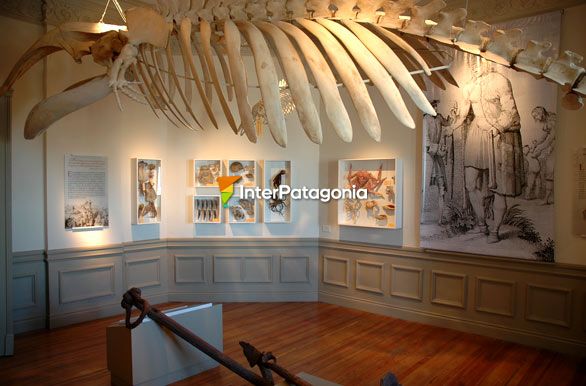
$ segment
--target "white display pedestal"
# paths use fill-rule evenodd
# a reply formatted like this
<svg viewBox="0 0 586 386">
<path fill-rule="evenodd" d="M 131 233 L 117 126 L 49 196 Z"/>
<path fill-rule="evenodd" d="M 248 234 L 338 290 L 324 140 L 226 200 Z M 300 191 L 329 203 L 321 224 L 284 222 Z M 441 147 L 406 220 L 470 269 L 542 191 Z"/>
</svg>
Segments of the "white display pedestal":
<svg viewBox="0 0 586 386">
<path fill-rule="evenodd" d="M 169 384 L 218 366 L 219 364 L 182 339 L 158 325 L 149 318 L 145 318 L 142 324 L 132 330 L 126 329 L 123 320 L 107 327 L 107 359 L 112 385 L 121 386 L 137 385 L 146 386 L 156 386 Z M 166 312 L 167 315 L 221 351 L 223 350 L 222 309 L 221 305 L 206 304 L 198 306 L 177 309 Z"/>
</svg>

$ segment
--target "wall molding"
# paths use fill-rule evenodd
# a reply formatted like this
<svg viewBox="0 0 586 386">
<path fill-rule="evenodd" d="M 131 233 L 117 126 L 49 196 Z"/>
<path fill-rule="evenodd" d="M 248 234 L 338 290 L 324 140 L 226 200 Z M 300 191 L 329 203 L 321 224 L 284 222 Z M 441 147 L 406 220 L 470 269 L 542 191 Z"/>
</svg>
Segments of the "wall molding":
<svg viewBox="0 0 586 386">
<path fill-rule="evenodd" d="M 279 277 L 279 281 L 282 283 L 310 283 L 310 256 L 297 256 L 281 255 L 279 264 L 280 268 Z M 296 276 L 288 277 L 288 273 L 287 266 L 298 260 L 303 260 L 303 269 L 294 273 L 300 273 L 302 270 L 305 277 L 299 278 L 294 277 Z"/>
<path fill-rule="evenodd" d="M 572 289 L 559 287 L 555 287 L 544 285 L 540 285 L 529 282 L 526 286 L 525 316 L 526 320 L 532 321 L 570 328 L 572 319 Z M 559 297 L 552 302 L 550 302 L 558 306 L 563 303 L 563 309 L 556 319 L 553 314 L 547 315 L 548 311 L 543 309 L 543 305 L 540 303 L 540 299 L 537 298 L 536 291 L 540 291 L 546 293 L 550 296 Z"/>
<path fill-rule="evenodd" d="M 350 286 L 350 263 L 349 259 L 345 258 L 337 257 L 328 255 L 323 257 L 323 282 L 329 284 L 347 288 Z M 330 276 L 330 264 L 337 264 L 332 262 L 342 263 L 344 267 L 343 281 L 338 279 L 332 278 Z"/>
<path fill-rule="evenodd" d="M 196 284 L 207 283 L 206 264 L 206 256 L 201 255 L 179 254 L 173 255 L 174 261 L 174 277 L 175 283 L 180 284 Z M 201 268 L 200 272 L 201 274 L 201 279 L 192 279 L 185 277 L 181 277 L 178 269 L 181 262 L 188 262 L 191 261 L 197 261 L 201 262 Z"/>
<path fill-rule="evenodd" d="M 493 337 L 574 354 L 586 352 L 586 267 L 557 264 L 549 264 L 483 256 L 445 253 L 409 248 L 405 249 L 328 240 L 321 240 L 320 245 L 320 267 L 319 300 L 395 317 Z M 390 278 L 390 288 L 383 287 L 383 293 L 375 297 L 359 288 L 358 279 L 354 278 L 357 284 L 354 288 L 340 286 L 343 269 L 338 267 L 335 281 L 327 276 L 328 262 L 333 257 L 346 263 L 348 267 L 359 266 L 363 261 L 380 263 L 384 277 Z"/>
<path fill-rule="evenodd" d="M 59 297 L 58 295 L 59 304 L 64 304 L 85 301 L 103 297 L 114 296 L 116 292 L 115 279 L 115 263 L 109 263 L 107 264 L 92 265 L 81 268 L 58 270 L 58 283 Z M 108 274 L 109 285 L 100 291 L 87 294 L 83 294 L 80 288 L 72 288 L 73 295 L 67 293 L 66 280 L 68 276 L 70 277 L 76 274 L 80 274 L 84 273 L 88 274 L 93 272 L 107 272 Z"/>
<path fill-rule="evenodd" d="M 161 256 L 154 256 L 152 257 L 147 257 L 135 259 L 130 259 L 126 260 L 125 265 L 125 282 L 127 287 L 136 287 L 143 288 L 159 286 L 161 285 Z M 155 270 L 154 274 L 155 278 L 145 280 L 141 282 L 130 283 L 129 276 L 131 276 L 131 267 L 149 264 L 147 263 L 155 263 Z"/>
<path fill-rule="evenodd" d="M 492 314 L 514 317 L 516 310 L 516 302 L 517 286 L 515 281 L 502 280 L 489 277 L 482 277 L 476 277 L 475 288 L 475 309 L 480 312 L 484 312 Z M 484 286 L 491 284 L 503 288 L 508 288 L 510 292 L 509 294 L 508 308 L 498 308 L 494 306 L 484 304 L 483 292 Z"/>
<path fill-rule="evenodd" d="M 28 289 L 21 300 L 27 307 L 15 307 L 15 328 L 18 333 L 44 327 L 46 319 L 51 328 L 113 315 L 120 314 L 119 299 L 129 286 L 139 286 L 143 291 L 143 295 L 152 302 L 187 301 L 317 301 L 317 269 L 319 240 L 311 238 L 218 238 L 211 237 L 192 239 L 159 239 L 89 247 L 18 252 L 13 265 L 16 269 L 12 283 Z M 216 280 L 214 261 L 233 258 L 236 262 L 236 280 Z M 29 296 L 35 296 L 36 301 L 34 305 L 26 301 Z M 47 313 L 45 298 L 50 307 Z M 24 276 L 31 280 L 22 282 Z"/>
<path fill-rule="evenodd" d="M 320 290 L 319 295 L 319 300 L 324 302 L 398 318 L 457 330 L 469 333 L 485 335 L 493 338 L 511 341 L 526 345 L 534 346 L 575 355 L 582 355 L 586 350 L 586 341 L 579 339 L 566 338 L 533 330 L 512 328 L 503 325 L 470 319 L 455 317 L 437 312 L 427 311 L 394 305 L 370 299 L 366 299 Z"/>
<path fill-rule="evenodd" d="M 432 250 L 422 248 L 406 247 L 396 247 L 370 244 L 339 241 L 327 239 L 321 239 L 319 243 L 320 247 L 330 250 L 353 252 L 364 254 L 374 255 L 382 257 L 396 257 L 408 260 L 419 260 L 429 262 L 451 263 L 466 266 L 472 266 L 488 268 L 501 268 L 506 266 L 508 270 L 528 273 L 546 273 L 555 276 L 582 279 L 586 278 L 586 266 L 561 263 L 550 263 L 503 257 L 495 257 L 491 256 Z"/>
<path fill-rule="evenodd" d="M 423 269 L 415 267 L 393 264 L 391 267 L 391 280 L 390 295 L 396 297 L 420 301 L 424 300 L 423 299 L 423 284 L 424 286 L 423 277 Z M 415 293 L 410 293 L 405 290 L 398 287 L 399 279 L 400 272 L 411 273 L 415 273 L 417 276 L 417 286 L 416 284 L 417 292 Z"/>
<path fill-rule="evenodd" d="M 467 303 L 467 283 L 468 279 L 467 275 L 459 273 L 435 270 L 431 269 L 430 299 L 430 303 L 453 307 L 464 308 L 465 310 Z M 442 287 L 449 287 L 446 283 L 455 281 L 459 282 L 454 286 L 445 289 L 446 294 L 442 294 Z M 443 286 L 440 281 L 444 282 Z"/>
<path fill-rule="evenodd" d="M 384 276 L 384 263 L 372 261 L 364 260 L 355 260 L 355 288 L 359 290 L 379 294 L 384 294 L 384 290 L 383 288 L 385 283 Z M 379 286 L 377 287 L 364 282 L 368 280 L 368 277 L 363 277 L 362 269 L 369 269 L 366 267 L 375 267 L 375 269 L 379 270 L 378 275 Z"/>
<path fill-rule="evenodd" d="M 54 302 L 59 293 L 58 271 L 83 270 L 105 265 L 114 271 L 114 288 L 109 287 L 107 296 L 86 299 L 89 289 L 66 304 L 53 303 L 47 316 L 41 301 L 34 307 L 18 310 L 14 326 L 17 333 L 44 326 L 45 319 L 53 327 L 114 315 L 123 315 L 117 299 L 130 284 L 127 270 L 134 268 L 132 281 L 149 282 L 158 275 L 158 284 L 143 288 L 144 295 L 153 302 L 180 301 L 198 302 L 255 301 L 324 301 L 392 316 L 566 352 L 576 353 L 586 349 L 586 267 L 530 262 L 473 255 L 441 253 L 411 248 L 396 248 L 311 238 L 199 238 L 195 239 L 168 239 L 133 242 L 89 248 L 78 248 L 44 251 L 17 252 L 13 266 L 18 268 L 15 275 L 37 272 L 40 281 L 34 285 L 44 290 L 44 276 L 51 277 L 49 301 Z M 215 281 L 214 260 L 234 259 L 234 282 Z M 557 307 L 537 307 L 540 303 L 560 300 Z M 505 295 L 503 300 L 493 301 L 494 291 Z M 446 300 L 459 300 L 448 307 L 442 303 Z M 253 274 L 252 279 L 246 276 L 246 269 Z M 47 296 L 44 292 L 37 299 L 42 300 Z"/>
</svg>

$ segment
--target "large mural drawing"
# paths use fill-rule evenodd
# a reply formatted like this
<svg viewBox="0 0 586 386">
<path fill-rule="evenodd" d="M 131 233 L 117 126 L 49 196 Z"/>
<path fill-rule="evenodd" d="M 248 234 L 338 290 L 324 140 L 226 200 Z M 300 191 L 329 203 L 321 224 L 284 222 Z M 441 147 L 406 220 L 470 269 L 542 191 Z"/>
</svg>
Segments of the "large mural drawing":
<svg viewBox="0 0 586 386">
<path fill-rule="evenodd" d="M 423 210 L 421 220 L 421 243 L 424 248 L 538 260 L 552 262 L 555 258 L 555 245 L 553 233 L 554 211 L 554 156 L 557 91 L 552 84 L 535 84 L 533 78 L 465 53 L 455 52 L 451 71 L 460 86 L 429 92 L 430 101 L 438 112 L 438 116 L 424 115 L 424 152 Z M 500 28 L 522 27 L 530 38 L 544 38 L 553 42 L 559 42 L 560 14 L 551 14 L 512 22 Z"/>
</svg>

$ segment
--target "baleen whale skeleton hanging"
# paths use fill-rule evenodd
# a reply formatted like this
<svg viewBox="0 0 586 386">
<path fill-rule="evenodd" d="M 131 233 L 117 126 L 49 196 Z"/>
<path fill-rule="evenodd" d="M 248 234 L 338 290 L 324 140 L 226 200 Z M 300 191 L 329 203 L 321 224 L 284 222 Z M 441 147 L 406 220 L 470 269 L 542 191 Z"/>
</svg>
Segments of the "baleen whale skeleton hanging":
<svg viewBox="0 0 586 386">
<path fill-rule="evenodd" d="M 148 104 L 157 116 L 163 115 L 175 125 L 198 129 L 203 128 L 204 119 L 193 112 L 192 101 L 197 97 L 212 125 L 218 128 L 218 120 L 212 108 L 212 99 L 215 92 L 226 121 L 235 133 L 243 133 L 254 143 L 259 135 L 248 96 L 247 75 L 242 56 L 243 37 L 252 53 L 266 119 L 271 135 L 279 146 L 287 146 L 287 131 L 281 102 L 277 66 L 281 67 L 302 126 L 310 140 L 316 143 L 322 143 L 322 127 L 311 91 L 312 85 L 318 89 L 327 119 L 342 141 L 352 141 L 352 126 L 338 89 L 340 82 L 346 89 L 362 125 L 375 141 L 381 140 L 381 125 L 365 83 L 370 82 L 377 88 L 389 108 L 403 125 L 412 128 L 416 125 L 399 91 L 399 86 L 423 113 L 436 114 L 423 92 L 422 74 L 429 76 L 434 84 L 443 87 L 445 82 L 456 83 L 443 65 L 437 45 L 445 45 L 480 56 L 488 60 L 559 83 L 565 91 L 564 106 L 575 109 L 581 108 L 586 89 L 586 81 L 580 55 L 566 50 L 557 61 L 543 54 L 552 46 L 547 42 L 530 41 L 524 50 L 515 46 L 520 30 L 491 31 L 491 26 L 481 21 L 466 20 L 466 9 L 442 11 L 446 4 L 441 0 L 433 0 L 420 7 L 415 0 L 256 0 L 158 0 L 156 9 L 145 7 L 132 8 L 125 11 L 125 26 L 77 22 L 66 23 L 49 32 L 33 45 L 16 64 L 0 90 L 1 96 L 35 63 L 53 52 L 66 50 L 78 63 L 84 55 L 92 55 L 95 62 L 108 68 L 106 75 L 82 81 L 40 103 L 30 112 L 23 135 L 30 139 L 37 136 L 62 117 L 114 93 L 121 108 L 120 94 Z M 228 103 L 235 98 L 239 118 L 234 116 Z M 178 65 L 173 54 L 177 45 L 182 56 Z"/>
</svg>

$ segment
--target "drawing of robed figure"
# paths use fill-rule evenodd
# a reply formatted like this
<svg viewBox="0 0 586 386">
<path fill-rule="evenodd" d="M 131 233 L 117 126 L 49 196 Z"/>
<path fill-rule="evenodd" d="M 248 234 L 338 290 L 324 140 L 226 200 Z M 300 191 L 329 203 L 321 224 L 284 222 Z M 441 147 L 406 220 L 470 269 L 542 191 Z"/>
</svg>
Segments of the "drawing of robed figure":
<svg viewBox="0 0 586 386">
<path fill-rule="evenodd" d="M 454 126 L 457 127 L 462 124 L 469 113 L 473 113 L 473 118 L 467 130 L 464 152 L 465 185 L 477 222 L 476 226 L 471 232 L 483 233 L 487 235 L 487 242 L 494 243 L 499 241 L 499 230 L 507 210 L 507 197 L 518 197 L 522 192 L 525 184 L 524 161 L 523 157 L 520 118 L 510 81 L 500 73 L 490 71 L 485 63 L 477 62 L 472 65 L 472 80 L 463 89 L 464 100 L 462 106 L 454 108 L 456 119 Z M 487 217 L 492 217 L 492 224 L 487 223 Z"/>
</svg>

